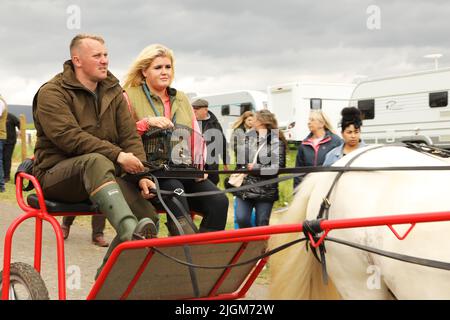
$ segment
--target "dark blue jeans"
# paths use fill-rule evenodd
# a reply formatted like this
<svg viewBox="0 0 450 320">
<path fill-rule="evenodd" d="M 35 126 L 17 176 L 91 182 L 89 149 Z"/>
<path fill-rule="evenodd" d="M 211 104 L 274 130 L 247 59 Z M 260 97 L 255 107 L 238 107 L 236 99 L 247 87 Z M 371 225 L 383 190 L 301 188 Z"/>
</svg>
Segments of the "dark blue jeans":
<svg viewBox="0 0 450 320">
<path fill-rule="evenodd" d="M 5 141 L 6 140 L 0 140 L 0 191 L 4 191 L 5 189 L 4 173 L 3 162 L 3 149 Z"/>
<path fill-rule="evenodd" d="M 269 225 L 270 215 L 271 217 L 271 212 L 274 202 L 254 200 L 250 200 L 248 199 L 244 200 L 239 197 L 236 197 L 237 204 L 236 211 L 236 218 L 239 228 L 245 228 L 252 227 L 251 220 L 251 216 L 253 208 L 255 208 L 256 220 L 256 226 L 262 226 Z"/>
</svg>

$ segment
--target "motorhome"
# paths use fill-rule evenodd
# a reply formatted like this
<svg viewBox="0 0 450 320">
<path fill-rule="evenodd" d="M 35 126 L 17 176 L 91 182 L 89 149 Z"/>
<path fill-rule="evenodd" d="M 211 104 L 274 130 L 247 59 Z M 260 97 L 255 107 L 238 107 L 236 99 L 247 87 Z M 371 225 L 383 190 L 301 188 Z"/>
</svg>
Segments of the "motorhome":
<svg viewBox="0 0 450 320">
<path fill-rule="evenodd" d="M 209 105 L 209 109 L 218 119 L 226 135 L 228 142 L 232 133 L 232 124 L 246 111 L 258 111 L 267 108 L 267 95 L 264 91 L 248 90 L 240 90 L 242 91 L 237 91 L 211 94 L 197 95 L 190 97 L 192 102 L 193 101 L 200 98 L 208 101 Z"/>
<path fill-rule="evenodd" d="M 276 114 L 280 126 L 289 142 L 299 143 L 308 135 L 309 131 L 307 124 L 309 116 L 311 110 L 323 110 L 330 119 L 335 129 L 337 129 L 341 110 L 348 105 L 352 92 L 356 85 L 349 83 L 320 83 L 294 82 L 284 84 L 269 86 L 267 90 L 268 94 L 268 109 L 272 112 Z"/>
<path fill-rule="evenodd" d="M 358 107 L 361 111 L 364 119 L 362 133 L 362 137 L 366 143 L 419 142 L 448 149 L 450 148 L 450 108 L 448 104 L 448 93 L 450 86 L 450 68 L 366 80 L 359 83 L 352 94 L 350 105 Z"/>
</svg>

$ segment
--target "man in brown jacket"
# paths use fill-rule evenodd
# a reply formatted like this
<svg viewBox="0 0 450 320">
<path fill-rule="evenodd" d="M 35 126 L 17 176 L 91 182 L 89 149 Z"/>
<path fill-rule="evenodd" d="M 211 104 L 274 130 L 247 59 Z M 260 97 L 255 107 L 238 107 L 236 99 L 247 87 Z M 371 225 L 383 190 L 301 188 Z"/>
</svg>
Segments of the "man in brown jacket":
<svg viewBox="0 0 450 320">
<path fill-rule="evenodd" d="M 155 196 L 149 191 L 156 186 L 150 179 L 143 178 L 135 185 L 121 178 L 122 173 L 141 173 L 144 168 L 141 161 L 146 159 L 142 143 L 137 133 L 118 80 L 108 71 L 108 57 L 104 41 L 101 37 L 83 34 L 75 37 L 70 44 L 71 60 L 65 62 L 63 71 L 41 87 L 33 99 L 33 113 L 37 136 L 33 174 L 38 178 L 46 198 L 64 202 L 80 202 L 90 199 L 107 218 L 117 233 L 104 259 L 104 264 L 113 249 L 121 242 L 156 234 L 155 222 L 157 218 L 153 206 L 146 200 Z"/>
</svg>

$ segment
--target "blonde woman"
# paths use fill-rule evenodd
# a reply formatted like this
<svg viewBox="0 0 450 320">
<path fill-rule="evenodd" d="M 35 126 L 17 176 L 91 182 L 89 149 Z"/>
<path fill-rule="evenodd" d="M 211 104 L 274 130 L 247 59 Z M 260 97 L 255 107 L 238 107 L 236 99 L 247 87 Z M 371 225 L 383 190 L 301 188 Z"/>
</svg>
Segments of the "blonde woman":
<svg viewBox="0 0 450 320">
<path fill-rule="evenodd" d="M 245 131 L 247 131 L 253 127 L 254 113 L 251 111 L 246 111 L 239 117 L 237 121 L 233 124 L 232 129 L 235 130 L 239 128 Z"/>
<path fill-rule="evenodd" d="M 152 128 L 160 128 L 164 129 L 171 128 L 177 123 L 194 129 L 199 128 L 191 105 L 186 95 L 182 92 L 170 87 L 175 75 L 174 70 L 174 53 L 168 48 L 159 44 L 153 44 L 143 49 L 131 66 L 126 76 L 124 87 L 129 102 L 135 117 L 137 129 L 140 134 Z M 166 202 L 168 206 L 182 226 L 184 233 L 193 233 L 194 231 L 184 216 L 182 210 L 189 212 L 192 209 L 203 214 L 203 218 L 199 231 L 203 232 L 224 230 L 226 223 L 228 204 L 228 199 L 224 194 L 209 196 L 206 202 L 204 197 L 190 198 L 175 196 L 184 208 L 181 208 L 169 198 Z M 161 189 L 170 191 L 180 188 L 189 193 L 219 190 L 209 179 L 198 181 L 187 179 L 161 179 L 160 184 Z M 169 220 L 168 225 L 169 232 L 174 236 L 178 233 L 173 221 Z"/>
<path fill-rule="evenodd" d="M 245 134 L 253 129 L 254 113 L 251 111 L 244 112 L 232 126 L 233 131 L 231 137 L 231 143 L 235 156 L 236 164 L 240 163 L 237 161 L 238 157 L 237 153 L 238 151 L 238 146 L 242 146 L 245 141 Z"/>
<path fill-rule="evenodd" d="M 308 122 L 308 127 L 310 131 L 309 135 L 302 141 L 298 149 L 296 160 L 296 167 L 311 166 L 322 166 L 325 160 L 327 153 L 336 147 L 342 144 L 342 139 L 334 133 L 334 129 L 330 122 L 329 118 L 320 110 L 316 111 L 311 111 Z M 294 180 L 294 188 L 296 188 L 301 181 L 301 177 L 296 177 Z"/>
<path fill-rule="evenodd" d="M 246 134 L 251 130 L 253 130 L 254 113 L 251 111 L 246 111 L 235 122 L 232 127 L 233 131 L 230 140 L 231 147 L 234 152 L 234 157 L 236 165 L 236 169 L 245 166 L 245 146 Z M 234 222 L 235 229 L 239 229 L 239 225 L 236 216 L 237 200 L 234 196 Z M 251 224 L 252 226 L 256 226 L 256 219 L 254 209 L 252 213 Z M 225 187 L 231 187 L 225 183 Z"/>
</svg>

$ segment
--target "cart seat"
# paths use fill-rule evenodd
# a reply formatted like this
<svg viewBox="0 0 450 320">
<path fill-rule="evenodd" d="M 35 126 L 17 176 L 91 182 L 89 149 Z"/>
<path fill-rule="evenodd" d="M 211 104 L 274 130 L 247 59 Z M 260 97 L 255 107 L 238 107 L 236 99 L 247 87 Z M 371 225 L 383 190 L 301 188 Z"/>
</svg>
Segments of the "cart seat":
<svg viewBox="0 0 450 320">
<path fill-rule="evenodd" d="M 78 203 L 69 203 L 59 202 L 51 200 L 46 199 L 45 202 L 47 209 L 48 213 L 74 213 L 93 214 L 97 214 L 96 206 L 89 201 Z M 32 207 L 36 209 L 40 209 L 38 198 L 37 194 L 32 194 L 27 197 L 28 204 Z"/>
</svg>

